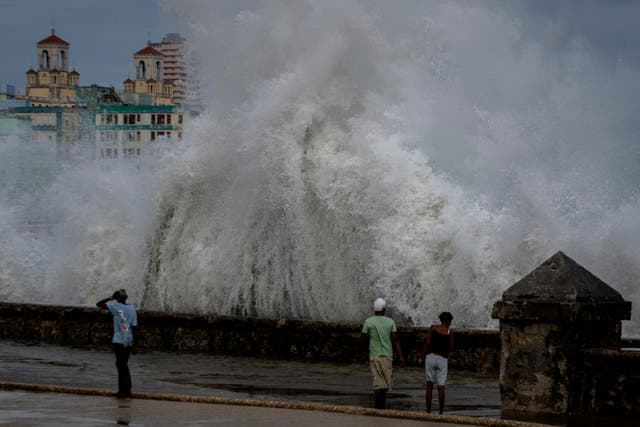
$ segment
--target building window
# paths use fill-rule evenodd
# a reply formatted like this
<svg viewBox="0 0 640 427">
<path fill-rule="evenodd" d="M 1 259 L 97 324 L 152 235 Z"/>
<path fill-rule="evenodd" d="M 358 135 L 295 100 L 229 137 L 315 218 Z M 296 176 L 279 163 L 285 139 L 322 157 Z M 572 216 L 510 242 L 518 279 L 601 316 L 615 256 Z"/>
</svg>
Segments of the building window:
<svg viewBox="0 0 640 427">
<path fill-rule="evenodd" d="M 103 148 L 105 149 L 101 149 L 101 158 L 110 158 L 117 159 L 118 155 L 118 151 L 117 149 L 107 148 Z"/>
<path fill-rule="evenodd" d="M 183 115 L 181 114 L 179 115 L 178 116 L 178 123 L 181 124 L 183 123 Z"/>
<path fill-rule="evenodd" d="M 100 131 L 99 137 L 101 142 L 112 142 L 117 140 L 117 131 Z"/>
<path fill-rule="evenodd" d="M 42 69 L 48 70 L 50 68 L 49 55 L 48 51 L 46 50 L 45 49 L 42 53 L 41 61 L 42 63 Z"/>
<path fill-rule="evenodd" d="M 158 115 L 157 116 L 157 124 L 161 125 L 165 124 L 165 115 L 161 114 L 160 114 Z"/>
<path fill-rule="evenodd" d="M 118 115 L 116 114 L 105 114 L 101 115 L 100 120 L 101 124 L 118 124 Z"/>
<path fill-rule="evenodd" d="M 151 133 L 151 141 L 155 141 L 156 137 L 156 134 L 153 130 Z"/>
<path fill-rule="evenodd" d="M 166 122 L 167 124 L 171 124 L 171 114 L 168 114 L 166 117 Z"/>
<path fill-rule="evenodd" d="M 124 114 L 123 117 L 123 123 L 126 124 L 136 124 L 136 115 L 134 114 Z"/>
<path fill-rule="evenodd" d="M 146 71 L 145 69 L 145 65 L 144 61 L 140 61 L 137 68 L 137 79 L 140 80 L 145 79 L 145 75 Z"/>
<path fill-rule="evenodd" d="M 158 61 L 156 63 L 156 79 L 161 80 L 162 78 L 162 68 L 161 63 L 162 62 Z"/>
<path fill-rule="evenodd" d="M 126 158 L 132 158 L 136 157 L 136 155 L 139 155 L 139 149 L 137 149 L 137 154 L 136 153 L 136 149 L 132 148 L 127 148 L 129 149 L 123 149 L 123 157 Z"/>
<path fill-rule="evenodd" d="M 136 121 L 139 122 L 141 121 L 140 115 L 138 113 L 136 116 Z"/>
<path fill-rule="evenodd" d="M 151 116 L 151 124 L 156 124 L 156 116 L 157 115 L 153 114 Z"/>
<path fill-rule="evenodd" d="M 60 51 L 59 58 L 59 68 L 63 70 L 67 69 L 66 68 L 66 62 L 65 53 L 64 51 Z"/>
</svg>

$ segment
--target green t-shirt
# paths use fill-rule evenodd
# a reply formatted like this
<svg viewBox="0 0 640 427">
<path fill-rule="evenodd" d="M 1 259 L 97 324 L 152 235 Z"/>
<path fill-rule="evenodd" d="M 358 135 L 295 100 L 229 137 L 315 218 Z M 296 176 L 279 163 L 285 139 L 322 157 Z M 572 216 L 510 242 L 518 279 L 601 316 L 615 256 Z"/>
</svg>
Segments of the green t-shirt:
<svg viewBox="0 0 640 427">
<path fill-rule="evenodd" d="M 396 324 L 391 318 L 384 316 L 375 316 L 375 315 L 366 319 L 362 328 L 362 332 L 367 334 L 370 338 L 369 353 L 369 358 L 378 357 L 386 357 L 393 360 L 393 352 L 391 338 L 391 333 L 397 331 Z"/>
</svg>

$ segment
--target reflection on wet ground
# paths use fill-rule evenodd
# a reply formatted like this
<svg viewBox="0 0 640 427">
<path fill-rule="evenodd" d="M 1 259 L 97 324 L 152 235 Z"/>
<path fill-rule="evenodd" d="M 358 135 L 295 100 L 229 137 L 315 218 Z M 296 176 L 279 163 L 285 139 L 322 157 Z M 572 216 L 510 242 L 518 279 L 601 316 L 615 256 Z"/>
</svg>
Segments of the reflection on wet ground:
<svg viewBox="0 0 640 427">
<path fill-rule="evenodd" d="M 373 403 L 370 376 L 367 365 L 352 365 L 310 362 L 298 362 L 263 359 L 256 357 L 233 357 L 196 354 L 183 354 L 160 352 L 145 352 L 131 357 L 130 362 L 135 392 L 167 393 L 291 402 L 306 402 L 349 406 L 372 407 Z M 29 344 L 0 340 L 0 381 L 58 385 L 116 390 L 115 360 L 108 345 L 100 349 L 73 348 L 39 344 Z M 500 400 L 498 379 L 494 376 L 452 371 L 447 386 L 446 414 L 500 418 Z M 388 394 L 388 409 L 419 411 L 425 411 L 423 370 L 415 367 L 394 370 L 395 389 Z M 640 425 L 638 417 L 612 418 L 585 416 L 564 417 L 528 416 L 519 420 L 572 427 L 611 425 L 623 427 Z M 33 393 L 9 392 L 3 394 L 3 399 L 10 401 L 17 395 L 33 404 L 38 398 Z M 66 400 L 61 396 L 57 402 Z"/>
<path fill-rule="evenodd" d="M 135 391 L 161 393 L 169 393 L 268 400 L 305 402 L 368 407 L 373 407 L 370 373 L 367 365 L 352 365 L 271 360 L 254 357 L 232 357 L 196 354 L 182 354 L 159 352 L 145 352 L 131 357 L 130 362 Z M 45 345 L 31 345 L 9 341 L 0 341 L 0 381 L 8 381 L 96 388 L 116 388 L 116 374 L 113 355 L 106 344 L 104 349 L 94 350 Z M 500 399 L 497 377 L 452 371 L 447 386 L 447 414 L 492 417 L 500 417 Z M 388 409 L 425 411 L 423 370 L 415 367 L 394 370 L 394 389 L 388 395 Z"/>
<path fill-rule="evenodd" d="M 0 425 L 21 426 L 50 426 L 71 427 L 128 425 L 132 426 L 187 426 L 298 427 L 325 427 L 330 426 L 353 427 L 452 427 L 450 421 L 461 422 L 461 418 L 446 421 L 402 419 L 305 409 L 306 410 L 266 407 L 169 401 L 148 399 L 134 399 L 125 401 L 103 396 L 80 395 L 61 393 L 26 392 L 17 390 L 0 393 Z M 472 427 L 468 424 L 454 424 L 461 427 Z"/>
</svg>

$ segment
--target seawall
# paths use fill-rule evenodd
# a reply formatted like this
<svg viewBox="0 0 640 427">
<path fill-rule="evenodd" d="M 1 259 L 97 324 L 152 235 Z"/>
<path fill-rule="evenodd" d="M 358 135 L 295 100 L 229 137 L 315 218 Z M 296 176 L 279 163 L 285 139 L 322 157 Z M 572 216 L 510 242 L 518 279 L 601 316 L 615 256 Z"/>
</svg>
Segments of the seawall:
<svg viewBox="0 0 640 427">
<path fill-rule="evenodd" d="M 212 354 L 249 356 L 295 360 L 326 361 L 345 363 L 356 363 L 365 362 L 368 354 L 366 345 L 359 340 L 361 324 L 356 323 L 297 320 L 139 311 L 139 340 L 142 350 L 157 350 L 183 352 L 204 352 Z M 83 347 L 109 347 L 112 335 L 112 315 L 93 307 L 56 306 L 0 302 L 0 339 L 25 340 Z M 456 329 L 455 342 L 456 351 L 450 356 L 450 366 L 455 369 L 483 372 L 497 372 L 499 368 L 500 352 L 500 339 L 498 331 Z M 400 326 L 398 332 L 407 364 L 419 364 L 418 360 L 428 328 L 423 327 L 412 327 Z"/>
<path fill-rule="evenodd" d="M 361 324 L 357 323 L 297 320 L 209 315 L 147 311 L 139 311 L 139 337 L 142 351 L 153 350 L 184 352 L 199 352 L 222 355 L 248 356 L 294 360 L 325 361 L 344 363 L 364 363 L 367 357 L 367 347 L 359 340 Z M 109 313 L 90 307 L 42 305 L 0 302 L 0 339 L 24 340 L 82 347 L 108 348 L 112 337 L 112 317 Z M 497 373 L 499 369 L 501 345 L 499 331 L 491 330 L 456 329 L 455 350 L 449 357 L 450 367 L 454 369 Z M 428 328 L 400 326 L 398 332 L 407 364 L 417 365 L 419 356 Z M 640 347 L 640 339 L 622 339 L 622 347 Z"/>
</svg>

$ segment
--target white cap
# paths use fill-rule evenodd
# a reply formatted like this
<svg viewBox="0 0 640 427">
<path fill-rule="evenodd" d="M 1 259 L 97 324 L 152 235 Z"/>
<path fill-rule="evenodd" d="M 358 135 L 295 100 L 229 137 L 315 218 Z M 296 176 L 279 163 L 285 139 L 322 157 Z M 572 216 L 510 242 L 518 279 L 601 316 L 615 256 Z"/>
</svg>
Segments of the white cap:
<svg viewBox="0 0 640 427">
<path fill-rule="evenodd" d="M 373 305 L 374 311 L 378 312 L 383 310 L 386 308 L 386 304 L 387 305 L 385 300 L 381 298 L 377 298 L 374 302 Z"/>
</svg>

